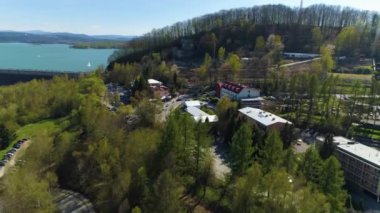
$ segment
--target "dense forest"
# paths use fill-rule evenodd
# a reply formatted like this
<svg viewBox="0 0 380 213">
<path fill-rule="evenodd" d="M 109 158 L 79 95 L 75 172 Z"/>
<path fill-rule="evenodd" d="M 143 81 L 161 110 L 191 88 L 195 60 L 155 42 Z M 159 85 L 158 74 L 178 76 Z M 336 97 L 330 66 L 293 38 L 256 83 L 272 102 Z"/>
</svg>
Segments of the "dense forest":
<svg viewBox="0 0 380 213">
<path fill-rule="evenodd" d="M 360 40 L 368 47 L 372 44 L 376 36 L 379 24 L 379 16 L 377 12 L 362 11 L 347 7 L 343 8 L 339 6 L 331 6 L 320 4 L 301 9 L 297 8 L 292 8 L 282 5 L 271 5 L 257 6 L 250 8 L 233 9 L 203 16 L 195 18 L 168 26 L 161 29 L 156 29 L 140 37 L 135 38 L 126 44 L 125 49 L 117 52 L 110 58 L 111 62 L 119 62 L 135 61 L 140 59 L 144 55 L 151 52 L 160 52 L 166 48 L 170 52 L 172 47 L 180 47 L 182 39 L 194 39 L 196 48 L 199 52 L 198 56 L 202 57 L 206 51 L 211 54 L 213 42 L 218 47 L 222 46 L 227 47 L 227 51 L 235 51 L 239 46 L 248 45 L 252 50 L 255 45 L 255 39 L 260 36 L 268 37 L 271 34 L 277 34 L 283 37 L 286 51 L 316 52 L 310 46 L 312 43 L 312 29 L 316 27 L 320 28 L 323 33 L 323 40 L 334 39 L 337 34 L 345 27 L 356 27 L 360 33 Z M 210 32 L 215 33 L 216 39 L 209 36 Z"/>
<path fill-rule="evenodd" d="M 0 118 L 9 137 L 17 137 L 26 132 L 33 142 L 14 171 L 1 180 L 1 197 L 4 212 L 54 212 L 57 208 L 54 202 L 54 195 L 59 188 L 69 189 L 82 193 L 90 199 L 98 212 L 185 212 L 200 207 L 219 212 L 316 212 L 344 212 L 347 194 L 342 188 L 344 182 L 338 161 L 332 155 L 321 158 L 317 149 L 311 149 L 303 155 L 297 156 L 283 140 L 278 132 L 263 132 L 258 128 L 253 129 L 243 120 L 238 120 L 230 113 L 236 111 L 237 104 L 225 98 L 218 103 L 217 113 L 223 120 L 234 122 L 235 129 L 230 136 L 222 137 L 231 144 L 230 158 L 231 174 L 224 179 L 217 178 L 213 170 L 211 154 L 211 145 L 215 130 L 223 131 L 230 126 L 222 122 L 216 126 L 206 123 L 195 123 L 191 117 L 178 110 L 173 112 L 163 124 L 155 117 L 158 106 L 144 98 L 134 101 L 133 110 L 120 109 L 115 113 L 108 111 L 102 103 L 105 87 L 100 77 L 94 75 L 76 80 L 64 78 L 55 78 L 50 81 L 34 81 L 0 89 L 2 111 Z M 127 120 L 132 114 L 140 118 L 131 125 Z"/>
</svg>

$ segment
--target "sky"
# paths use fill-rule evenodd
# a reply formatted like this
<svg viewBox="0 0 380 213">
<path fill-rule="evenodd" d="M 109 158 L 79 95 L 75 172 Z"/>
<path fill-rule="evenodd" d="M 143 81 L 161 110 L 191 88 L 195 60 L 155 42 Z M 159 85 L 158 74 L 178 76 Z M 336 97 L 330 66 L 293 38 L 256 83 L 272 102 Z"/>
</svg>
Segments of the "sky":
<svg viewBox="0 0 380 213">
<path fill-rule="evenodd" d="M 0 30 L 24 31 L 33 30 L 39 30 L 53 32 L 64 32 L 81 33 L 95 35 L 141 35 L 150 31 L 156 29 L 195 17 L 219 11 L 223 9 L 229 9 L 243 7 L 251 7 L 256 5 L 273 4 L 282 4 L 297 8 L 300 4 L 300 0 L 193 0 L 0 0 Z M 304 7 L 318 3 L 346 6 L 367 10 L 380 11 L 380 0 L 304 0 Z"/>
</svg>

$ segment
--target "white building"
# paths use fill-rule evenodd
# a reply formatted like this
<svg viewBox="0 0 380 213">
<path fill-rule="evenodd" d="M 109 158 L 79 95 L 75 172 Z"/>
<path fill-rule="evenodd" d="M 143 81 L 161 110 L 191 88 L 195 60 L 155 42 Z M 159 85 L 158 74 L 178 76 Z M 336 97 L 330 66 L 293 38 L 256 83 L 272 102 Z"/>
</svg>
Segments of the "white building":
<svg viewBox="0 0 380 213">
<path fill-rule="evenodd" d="M 300 53 L 290 52 L 286 52 L 283 54 L 286 58 L 303 59 L 310 59 L 320 57 L 320 55 L 319 54 L 307 53 Z"/>
<path fill-rule="evenodd" d="M 218 121 L 218 117 L 215 115 L 210 115 L 200 109 L 196 107 L 190 106 L 191 107 L 187 107 L 186 110 L 194 119 L 197 122 L 202 121 L 200 122 L 205 123 L 207 119 L 209 121 L 207 122 L 213 123 Z"/>
<path fill-rule="evenodd" d="M 257 108 L 245 107 L 246 108 L 239 109 L 240 114 L 244 116 L 251 122 L 255 123 L 259 126 L 267 130 L 270 129 L 276 129 L 280 130 L 287 124 L 291 125 L 293 124 L 289 121 L 284 119 L 278 116 L 262 110 Z"/>
<path fill-rule="evenodd" d="M 354 144 L 356 142 L 352 140 L 341 136 L 333 136 L 333 144 L 337 146 L 340 145 Z M 316 137 L 316 142 L 318 146 L 322 146 L 325 141 L 325 137 L 321 136 L 317 136 L 319 137 Z"/>
<path fill-rule="evenodd" d="M 380 190 L 380 153 L 377 149 L 358 143 L 353 144 L 344 144 L 338 145 L 336 150 L 338 159 L 341 163 L 345 176 L 346 180 L 358 185 L 363 189 L 377 196 L 379 202 Z"/>
<path fill-rule="evenodd" d="M 333 139 L 333 143 L 336 145 L 343 145 L 352 144 L 356 143 L 354 141 L 344 137 L 340 136 L 334 136 Z"/>
<path fill-rule="evenodd" d="M 217 88 L 216 95 L 220 97 L 227 97 L 231 99 L 232 100 L 238 100 L 245 99 L 256 98 L 260 96 L 260 90 L 253 88 L 248 87 L 243 85 L 237 84 L 230 82 L 226 82 L 222 83 L 218 83 Z"/>
<path fill-rule="evenodd" d="M 201 104 L 200 101 L 185 101 L 185 106 L 186 108 L 191 107 L 201 108 Z"/>
<path fill-rule="evenodd" d="M 258 98 L 253 98 L 241 99 L 241 101 L 240 102 L 242 107 L 246 107 L 261 108 L 262 102 L 265 100 L 261 97 L 256 97 Z"/>
<path fill-rule="evenodd" d="M 150 87 L 158 87 L 163 85 L 163 83 L 157 80 L 153 79 L 148 79 L 148 83 Z"/>
</svg>

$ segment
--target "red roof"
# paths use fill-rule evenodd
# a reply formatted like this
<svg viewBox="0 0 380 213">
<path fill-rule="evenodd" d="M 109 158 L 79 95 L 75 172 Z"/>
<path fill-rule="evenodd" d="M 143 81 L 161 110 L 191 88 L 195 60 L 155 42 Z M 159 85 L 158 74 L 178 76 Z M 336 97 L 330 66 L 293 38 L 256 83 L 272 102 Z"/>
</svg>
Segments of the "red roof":
<svg viewBox="0 0 380 213">
<path fill-rule="evenodd" d="M 236 83 L 228 82 L 224 82 L 222 86 L 222 88 L 223 88 L 230 91 L 238 94 L 239 93 L 245 88 L 246 88 L 246 86 L 237 84 Z"/>
<path fill-rule="evenodd" d="M 224 83 L 220 82 L 216 82 L 218 83 L 216 85 L 221 88 L 222 86 L 223 88 Z"/>
</svg>

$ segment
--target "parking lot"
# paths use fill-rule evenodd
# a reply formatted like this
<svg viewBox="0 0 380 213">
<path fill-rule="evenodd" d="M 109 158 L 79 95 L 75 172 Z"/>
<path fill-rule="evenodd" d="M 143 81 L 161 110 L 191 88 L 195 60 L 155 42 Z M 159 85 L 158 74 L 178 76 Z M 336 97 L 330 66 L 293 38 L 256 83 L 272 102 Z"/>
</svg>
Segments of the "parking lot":
<svg viewBox="0 0 380 213">
<path fill-rule="evenodd" d="M 181 101 L 180 103 L 179 98 L 175 98 L 171 100 L 165 103 L 164 103 L 162 111 L 160 115 L 159 116 L 161 117 L 159 117 L 161 121 L 165 121 L 167 117 L 168 117 L 171 112 L 181 105 Z"/>
<path fill-rule="evenodd" d="M 18 140 L 13 146 L 11 150 L 10 150 L 5 154 L 0 162 L 0 178 L 4 176 L 5 173 L 8 168 L 14 166 L 16 162 L 17 157 L 21 150 L 22 150 L 28 147 L 30 142 L 30 140 L 25 138 L 24 139 Z"/>
<path fill-rule="evenodd" d="M 296 153 L 305 153 L 310 146 L 310 144 L 305 143 L 302 139 L 298 139 L 296 143 L 294 145 L 294 149 Z"/>
</svg>

